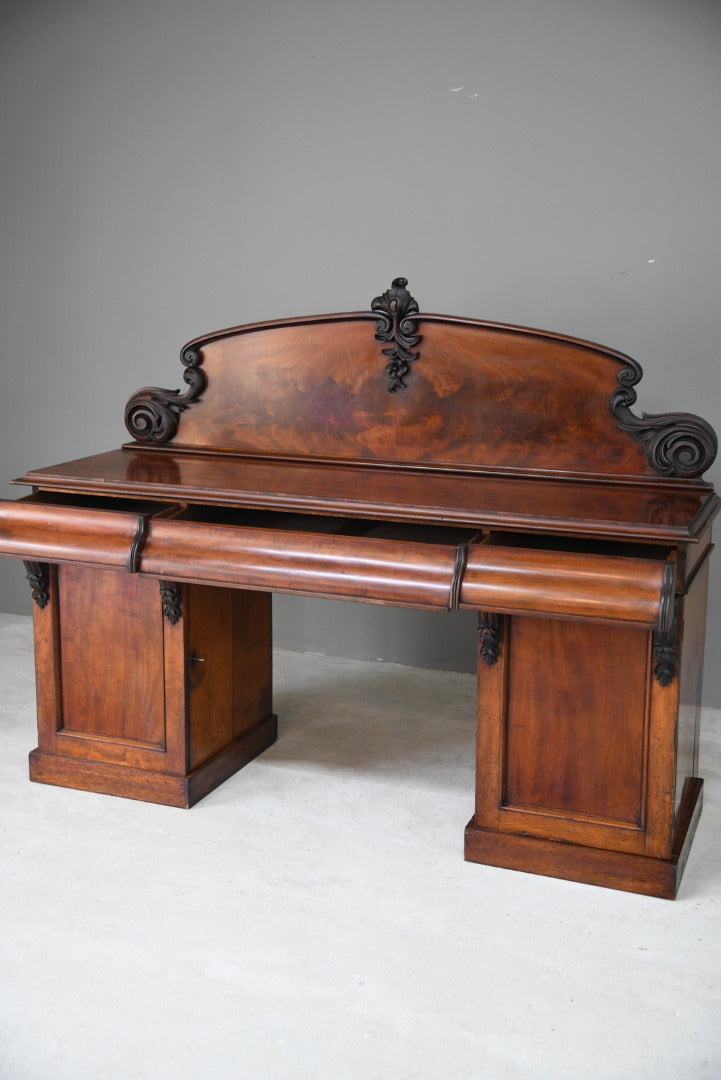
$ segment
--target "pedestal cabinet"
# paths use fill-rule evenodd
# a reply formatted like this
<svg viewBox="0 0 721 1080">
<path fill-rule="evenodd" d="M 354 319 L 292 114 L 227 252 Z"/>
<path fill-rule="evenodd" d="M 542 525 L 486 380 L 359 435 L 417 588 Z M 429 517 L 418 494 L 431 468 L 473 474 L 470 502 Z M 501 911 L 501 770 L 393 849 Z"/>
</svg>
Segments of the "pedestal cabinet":
<svg viewBox="0 0 721 1080">
<path fill-rule="evenodd" d="M 190 806 L 276 739 L 276 718 L 272 715 L 271 594 L 190 584 L 180 585 L 114 570 L 61 565 L 40 568 L 48 580 L 37 585 L 34 609 L 39 745 L 30 755 L 31 779 L 178 806 Z M 46 584 L 44 605 L 39 606 L 37 594 Z"/>
<path fill-rule="evenodd" d="M 664 653 L 657 634 L 646 629 L 508 615 L 499 623 L 497 661 L 490 666 L 481 659 L 478 672 L 476 810 L 466 830 L 466 859 L 674 898 L 701 810 L 703 781 L 698 778 L 698 744 L 708 561 L 691 566 L 675 600 L 674 670 L 664 677 Z"/>
</svg>

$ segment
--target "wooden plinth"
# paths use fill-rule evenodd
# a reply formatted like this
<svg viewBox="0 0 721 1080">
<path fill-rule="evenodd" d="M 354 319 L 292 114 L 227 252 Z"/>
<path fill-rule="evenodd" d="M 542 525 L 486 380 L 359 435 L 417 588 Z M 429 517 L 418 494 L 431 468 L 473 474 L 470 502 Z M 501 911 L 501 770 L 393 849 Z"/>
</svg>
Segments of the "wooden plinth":
<svg viewBox="0 0 721 1080">
<path fill-rule="evenodd" d="M 701 812 L 703 783 L 701 779 L 694 778 L 688 782 L 677 822 L 676 837 L 672 857 L 668 860 L 653 858 L 524 835 L 496 832 L 476 826 L 474 817 L 465 830 L 465 860 L 596 885 L 668 899 L 675 899 Z"/>
<path fill-rule="evenodd" d="M 30 777 L 32 781 L 177 807 L 189 808 L 275 742 L 277 737 L 277 716 L 271 715 L 248 732 L 237 738 L 221 751 L 183 777 L 163 772 L 111 763 L 44 753 L 37 748 L 29 754 Z"/>
</svg>

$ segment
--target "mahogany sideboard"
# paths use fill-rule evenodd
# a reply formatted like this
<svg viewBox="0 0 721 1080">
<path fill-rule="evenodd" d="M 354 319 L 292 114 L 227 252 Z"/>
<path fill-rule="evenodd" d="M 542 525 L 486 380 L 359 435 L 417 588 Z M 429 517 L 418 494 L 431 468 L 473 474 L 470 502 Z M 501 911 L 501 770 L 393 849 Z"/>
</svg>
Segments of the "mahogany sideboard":
<svg viewBox="0 0 721 1080">
<path fill-rule="evenodd" d="M 18 481 L 33 493 L 0 505 L 0 554 L 24 559 L 33 596 L 39 745 L 30 755 L 31 780 L 188 807 L 275 741 L 278 728 L 271 701 L 271 594 L 275 591 L 435 610 L 470 609 L 478 616 L 477 773 L 474 813 L 464 833 L 467 860 L 674 898 L 701 810 L 703 781 L 698 777 L 698 733 L 711 527 L 720 502 L 703 476 L 717 453 L 716 435 L 706 421 L 684 412 L 650 416 L 633 412 L 641 369 L 633 359 L 608 348 L 547 332 L 422 312 L 400 277 L 364 311 L 252 324 L 197 337 L 181 350 L 185 391 L 146 387 L 131 397 L 124 414 L 133 441 L 111 452 L 29 472 Z"/>
</svg>

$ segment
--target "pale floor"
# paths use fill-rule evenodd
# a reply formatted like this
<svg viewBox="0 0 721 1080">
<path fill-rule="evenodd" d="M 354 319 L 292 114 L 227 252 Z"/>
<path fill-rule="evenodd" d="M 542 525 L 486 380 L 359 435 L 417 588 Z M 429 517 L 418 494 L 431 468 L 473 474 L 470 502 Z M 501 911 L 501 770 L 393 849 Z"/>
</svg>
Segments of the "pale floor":
<svg viewBox="0 0 721 1080">
<path fill-rule="evenodd" d="M 252 1080 L 516 1080 L 597 1078 L 607 1080 L 721 1078 L 721 712 L 706 710 L 701 771 L 706 780 L 705 807 L 679 898 L 675 903 L 474 865 L 462 861 L 463 827 L 472 813 L 474 680 L 468 676 L 287 653 L 278 654 L 276 706 L 282 722 L 279 743 L 189 812 L 28 783 L 27 752 L 36 744 L 30 619 L 0 615 L 1 854 L 0 859 L 0 1074 L 4 1080 Z"/>
</svg>

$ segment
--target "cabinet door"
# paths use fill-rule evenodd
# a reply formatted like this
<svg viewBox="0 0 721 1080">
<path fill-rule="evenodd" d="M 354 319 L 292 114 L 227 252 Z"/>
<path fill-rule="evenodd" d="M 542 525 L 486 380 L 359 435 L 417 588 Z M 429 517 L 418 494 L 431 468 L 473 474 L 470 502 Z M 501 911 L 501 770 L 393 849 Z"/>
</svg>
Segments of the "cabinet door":
<svg viewBox="0 0 721 1080">
<path fill-rule="evenodd" d="M 617 851 L 666 857 L 670 854 L 673 788 L 673 726 L 677 685 L 662 687 L 652 675 L 652 634 L 642 629 L 520 616 L 506 618 L 498 664 L 490 668 L 479 665 L 477 826 L 505 832 L 553 839 Z"/>
<path fill-rule="evenodd" d="M 183 587 L 187 609 L 188 769 L 192 771 L 266 721 L 272 711 L 272 647 L 271 596 L 267 593 L 194 585 Z"/>
<path fill-rule="evenodd" d="M 162 612 L 157 583 L 135 575 L 102 570 L 89 571 L 73 566 L 60 566 L 58 573 L 59 637 L 62 690 L 62 732 L 78 735 L 105 737 L 130 744 L 163 749 L 165 744 L 165 728 Z"/>
<path fill-rule="evenodd" d="M 122 571 L 64 565 L 48 568 L 42 583 L 43 602 L 34 604 L 39 745 L 29 756 L 32 780 L 179 806 L 190 806 L 274 742 L 278 728 L 271 710 L 271 599 L 269 594 L 172 583 Z"/>
<path fill-rule="evenodd" d="M 34 609 L 37 669 L 39 746 L 45 752 L 152 769 L 160 768 L 169 744 L 166 720 L 164 622 L 157 582 L 127 572 L 65 565 L 51 568 L 48 606 Z"/>
</svg>

